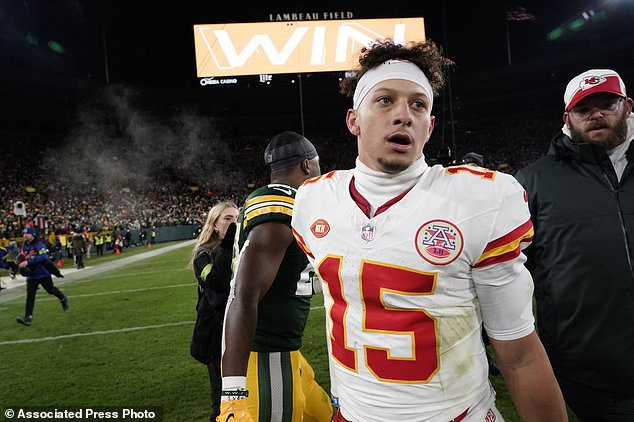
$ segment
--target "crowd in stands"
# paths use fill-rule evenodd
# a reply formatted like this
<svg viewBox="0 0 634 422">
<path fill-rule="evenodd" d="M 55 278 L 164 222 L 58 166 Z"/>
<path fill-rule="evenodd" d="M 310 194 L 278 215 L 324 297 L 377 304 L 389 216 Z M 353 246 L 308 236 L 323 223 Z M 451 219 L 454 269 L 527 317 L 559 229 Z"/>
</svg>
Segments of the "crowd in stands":
<svg viewBox="0 0 634 422">
<path fill-rule="evenodd" d="M 467 122 L 457 122 L 456 127 L 456 150 L 453 155 L 458 159 L 468 152 L 476 152 L 484 156 L 486 167 L 511 174 L 545 155 L 548 150 L 550 140 L 562 129 L 561 111 L 538 113 L 532 116 L 522 115 L 514 118 L 494 119 L 484 119 Z"/>
<path fill-rule="evenodd" d="M 223 199 L 237 199 L 238 191 L 212 187 L 211 185 L 192 185 L 178 179 L 174 180 L 158 179 L 144 186 L 139 186 L 132 178 L 129 183 L 101 189 L 90 183 L 79 185 L 67 184 L 47 175 L 46 169 L 36 168 L 24 174 L 25 164 L 20 162 L 20 157 L 13 154 L 12 161 L 14 165 L 5 167 L 3 171 L 3 182 L 0 186 L 0 238 L 20 237 L 22 222 L 35 221 L 42 216 L 48 231 L 60 234 L 68 234 L 72 231 L 77 231 L 138 230 L 151 227 L 178 225 L 202 224 L 209 208 L 217 201 Z M 23 218 L 15 215 L 14 209 L 16 202 L 23 202 L 26 214 Z"/>
<path fill-rule="evenodd" d="M 43 216 L 49 233 L 67 234 L 74 230 L 87 230 L 91 231 L 137 229 L 174 225 L 202 225 L 209 208 L 219 200 L 231 199 L 240 204 L 253 188 L 267 182 L 268 174 L 262 162 L 262 154 L 266 139 L 258 136 L 243 136 L 235 139 L 226 139 L 231 155 L 221 169 L 216 169 L 214 179 L 204 178 L 194 179 L 159 168 L 149 177 L 135 178 L 133 168 L 128 179 L 120 179 L 117 185 L 106 186 L 87 179 L 78 184 L 62 178 L 44 164 L 45 150 L 25 154 L 18 151 L 9 151 L 4 154 L 5 162 L 12 164 L 4 166 L 0 188 L 0 239 L 20 236 L 21 221 L 32 221 L 38 216 Z M 427 161 L 432 161 L 443 147 L 450 146 L 452 158 L 457 161 L 467 152 L 476 152 L 484 156 L 487 167 L 512 174 L 545 153 L 550 139 L 561 126 L 556 116 L 542 115 L 522 116 L 497 120 L 487 119 L 465 122 L 455 122 L 452 128 L 445 122 L 444 131 L 439 122 L 425 151 Z M 306 134 L 318 148 L 323 173 L 338 168 L 351 168 L 354 164 L 354 137 L 342 131 L 338 133 Z M 16 201 L 24 202 L 26 214 L 21 220 L 13 212 Z M 449 141 L 451 133 L 455 134 L 455 140 Z"/>
</svg>

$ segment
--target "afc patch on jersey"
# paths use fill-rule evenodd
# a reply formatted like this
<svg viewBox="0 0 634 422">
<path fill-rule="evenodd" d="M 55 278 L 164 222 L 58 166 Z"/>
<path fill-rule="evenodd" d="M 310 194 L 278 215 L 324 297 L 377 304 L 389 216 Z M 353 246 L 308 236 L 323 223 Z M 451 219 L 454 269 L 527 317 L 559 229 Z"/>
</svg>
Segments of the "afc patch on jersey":
<svg viewBox="0 0 634 422">
<path fill-rule="evenodd" d="M 445 265 L 454 261 L 461 253 L 464 245 L 463 236 L 457 226 L 450 222 L 445 220 L 432 220 L 425 223 L 417 230 L 415 238 L 415 246 L 417 251 L 422 258 L 434 265 Z"/>
</svg>

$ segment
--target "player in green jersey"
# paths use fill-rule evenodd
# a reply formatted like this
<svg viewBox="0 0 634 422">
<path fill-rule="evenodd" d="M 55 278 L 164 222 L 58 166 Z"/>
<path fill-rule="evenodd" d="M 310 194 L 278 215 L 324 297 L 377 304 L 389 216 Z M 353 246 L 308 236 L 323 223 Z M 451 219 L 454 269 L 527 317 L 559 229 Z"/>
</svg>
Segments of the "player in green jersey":
<svg viewBox="0 0 634 422">
<path fill-rule="evenodd" d="M 222 364 L 223 384 L 221 411 L 218 421 L 250 421 L 267 422 L 277 420 L 296 422 L 305 421 L 324 422 L 331 421 L 332 409 L 328 395 L 314 380 L 313 370 L 300 353 L 301 340 L 310 308 L 312 285 L 307 275 L 308 260 L 294 239 L 290 226 L 296 190 L 306 179 L 320 175 L 319 158 L 315 148 L 309 140 L 295 132 L 285 131 L 271 138 L 264 155 L 264 161 L 271 169 L 271 183 L 257 189 L 247 197 L 239 219 L 240 254 L 232 283 L 232 292 L 226 315 Z"/>
</svg>

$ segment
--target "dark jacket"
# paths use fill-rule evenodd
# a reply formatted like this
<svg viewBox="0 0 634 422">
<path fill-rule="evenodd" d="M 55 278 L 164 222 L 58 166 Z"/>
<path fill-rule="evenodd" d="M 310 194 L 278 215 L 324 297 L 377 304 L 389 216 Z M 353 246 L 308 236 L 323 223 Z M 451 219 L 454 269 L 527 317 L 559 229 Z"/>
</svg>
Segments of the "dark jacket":
<svg viewBox="0 0 634 422">
<path fill-rule="evenodd" d="M 534 277 L 538 333 L 545 346 L 557 376 L 596 388 L 634 397 L 634 279 L 632 239 L 634 235 L 634 144 L 627 152 L 628 163 L 620 182 L 604 149 L 591 144 L 574 144 L 567 135 L 561 134 L 553 139 L 547 156 L 519 171 L 515 176 L 527 191 L 535 233 L 532 245 L 525 251 L 529 259 L 527 265 Z"/>
<path fill-rule="evenodd" d="M 83 255 L 86 251 L 87 244 L 85 239 L 81 233 L 74 233 L 71 240 L 73 254 L 76 255 Z"/>
<path fill-rule="evenodd" d="M 28 260 L 28 264 L 27 266 L 28 272 L 26 276 L 28 281 L 33 280 L 39 280 L 52 277 L 50 272 L 49 272 L 44 264 L 50 263 L 45 244 L 37 239 L 32 242 L 24 242 L 18 257 L 18 263 L 24 260 Z"/>
<path fill-rule="evenodd" d="M 220 359 L 221 353 L 221 344 L 224 315 L 230 289 L 232 254 L 233 250 L 229 244 L 224 247 L 220 246 L 210 255 L 204 251 L 199 251 L 194 261 L 194 271 L 199 287 L 198 301 L 196 307 L 197 315 L 190 347 L 190 354 L 198 361 L 205 364 L 210 364 L 212 359 Z"/>
<path fill-rule="evenodd" d="M 213 310 L 224 316 L 230 289 L 232 253 L 232 249 L 219 248 L 210 255 L 205 252 L 199 252 L 194 262 L 194 272 L 199 285 L 199 293 L 204 296 Z M 203 273 L 207 267 L 211 271 Z"/>
</svg>

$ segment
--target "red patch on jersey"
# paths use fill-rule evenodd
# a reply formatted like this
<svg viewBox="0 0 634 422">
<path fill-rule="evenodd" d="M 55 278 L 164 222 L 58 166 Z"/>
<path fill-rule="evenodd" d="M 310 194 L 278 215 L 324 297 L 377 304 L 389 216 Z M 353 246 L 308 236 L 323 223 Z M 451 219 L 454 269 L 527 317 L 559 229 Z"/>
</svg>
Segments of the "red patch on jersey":
<svg viewBox="0 0 634 422">
<path fill-rule="evenodd" d="M 528 202 L 528 194 L 525 190 L 523 194 L 523 195 L 525 202 Z"/>
<path fill-rule="evenodd" d="M 311 225 L 310 229 L 313 234 L 316 238 L 322 238 L 328 234 L 330 230 L 330 227 L 327 221 L 322 219 L 318 219 Z"/>
</svg>

